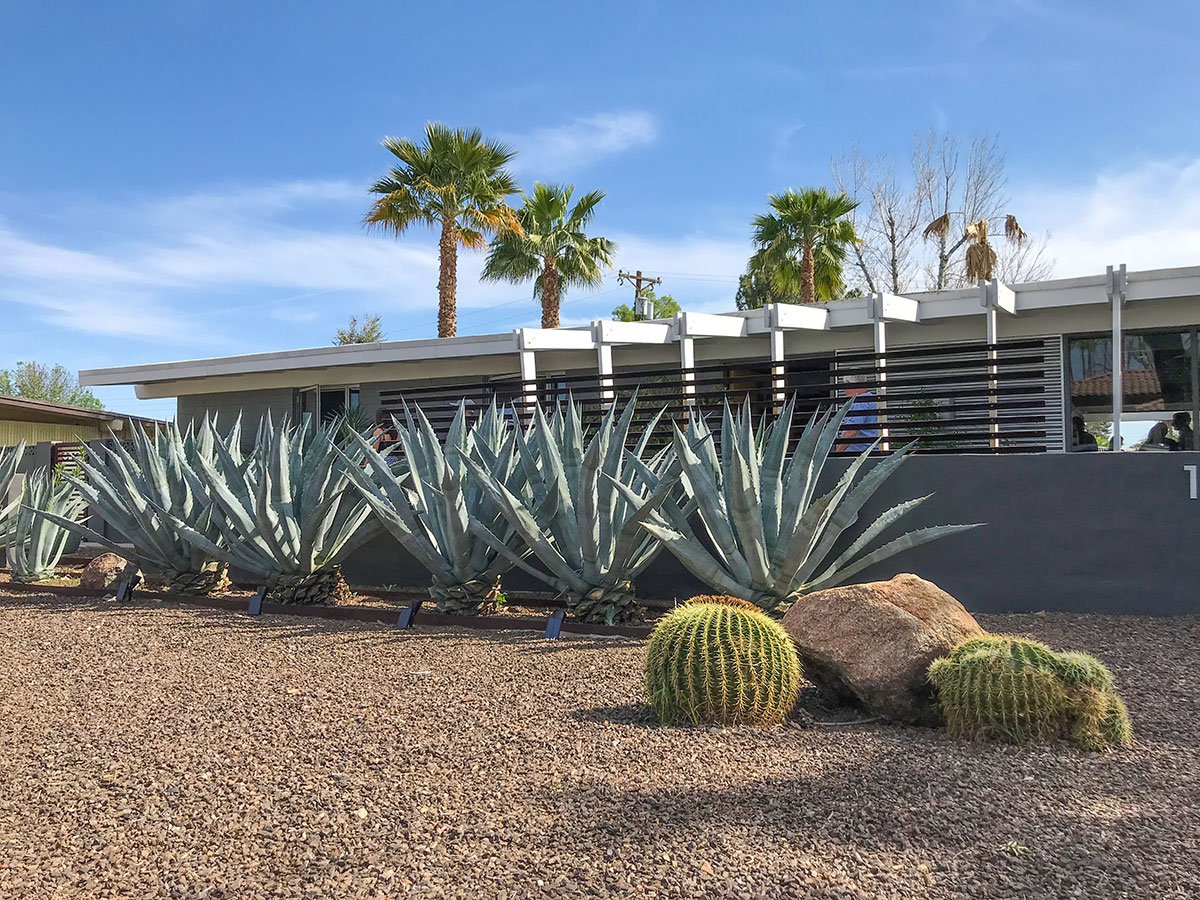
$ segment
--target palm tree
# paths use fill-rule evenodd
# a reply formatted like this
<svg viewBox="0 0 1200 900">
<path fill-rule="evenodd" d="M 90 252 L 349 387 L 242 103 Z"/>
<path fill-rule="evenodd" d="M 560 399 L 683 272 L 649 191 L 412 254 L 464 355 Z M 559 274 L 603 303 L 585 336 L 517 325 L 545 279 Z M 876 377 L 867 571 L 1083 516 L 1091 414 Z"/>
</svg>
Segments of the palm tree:
<svg viewBox="0 0 1200 900">
<path fill-rule="evenodd" d="M 924 239 L 938 242 L 938 264 L 935 290 L 944 290 L 948 286 L 951 256 L 963 245 L 968 244 L 965 256 L 967 283 L 972 284 L 992 280 L 999 256 L 989 241 L 989 219 L 983 218 L 973 221 L 964 212 L 946 212 L 928 225 L 923 232 Z M 1011 213 L 1003 217 L 1006 240 L 1019 248 L 1029 237 Z M 949 243 L 952 225 L 952 217 L 961 217 L 965 222 L 963 234 L 954 244 Z M 1000 215 L 990 221 L 999 221 Z"/>
<path fill-rule="evenodd" d="M 773 212 L 757 216 L 753 221 L 756 252 L 750 261 L 749 272 L 769 277 L 776 292 L 782 295 L 799 293 L 801 303 L 835 299 L 844 291 L 843 270 L 849 245 L 859 240 L 852 223 L 845 218 L 859 204 L 844 193 L 835 195 L 823 187 L 798 191 L 791 189 L 768 197 Z"/>
<path fill-rule="evenodd" d="M 479 129 L 463 130 L 432 122 L 426 125 L 423 144 L 407 139 L 387 138 L 382 143 L 400 162 L 370 188 L 371 193 L 380 195 L 363 220 L 370 227 L 377 227 L 399 235 L 416 223 L 440 228 L 440 253 L 438 337 L 453 337 L 456 333 L 457 246 L 478 249 L 484 246 L 488 236 L 521 229 L 515 212 L 504 200 L 520 188 L 505 167 L 516 153 L 500 142 L 485 141 Z"/>
<path fill-rule="evenodd" d="M 542 302 L 542 328 L 558 328 L 561 298 L 569 286 L 597 286 L 603 281 L 602 267 L 611 267 L 616 245 L 604 237 L 590 237 L 584 232 L 605 192 L 593 191 L 583 196 L 571 207 L 574 186 L 536 183 L 532 192 L 523 196 L 523 205 L 518 214 L 520 229 L 501 232 L 493 241 L 482 275 L 483 280 L 518 283 L 534 279 L 533 296 Z"/>
</svg>

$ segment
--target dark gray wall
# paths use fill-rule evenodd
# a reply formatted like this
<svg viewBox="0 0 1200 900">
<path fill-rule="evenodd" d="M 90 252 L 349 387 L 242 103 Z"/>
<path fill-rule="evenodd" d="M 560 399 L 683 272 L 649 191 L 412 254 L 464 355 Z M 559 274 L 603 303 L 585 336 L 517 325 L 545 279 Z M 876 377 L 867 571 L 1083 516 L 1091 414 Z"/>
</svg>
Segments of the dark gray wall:
<svg viewBox="0 0 1200 900">
<path fill-rule="evenodd" d="M 935 495 L 896 528 L 896 533 L 932 524 L 986 522 L 986 526 L 904 553 L 861 574 L 854 581 L 882 580 L 900 572 L 913 572 L 942 586 L 973 611 L 1059 611 L 1167 615 L 1200 612 L 1200 500 L 1190 500 L 1186 465 L 1200 465 L 1200 453 L 1092 453 L 997 456 L 947 455 L 911 457 L 884 486 L 861 516 L 865 522 L 897 502 L 930 493 Z M 411 586 L 427 584 L 427 574 L 387 537 L 379 538 L 346 562 L 351 581 Z M 638 580 L 638 594 L 650 598 L 685 598 L 704 589 L 665 551 Z M 528 576 L 511 572 L 504 582 L 511 589 L 546 589 Z"/>
<path fill-rule="evenodd" d="M 221 423 L 231 424 L 240 413 L 243 418 L 244 432 L 252 438 L 260 420 L 268 411 L 277 421 L 281 415 L 294 415 L 294 390 L 290 388 L 214 393 L 179 397 L 177 401 L 177 421 L 182 428 L 190 423 L 217 414 Z"/>
</svg>

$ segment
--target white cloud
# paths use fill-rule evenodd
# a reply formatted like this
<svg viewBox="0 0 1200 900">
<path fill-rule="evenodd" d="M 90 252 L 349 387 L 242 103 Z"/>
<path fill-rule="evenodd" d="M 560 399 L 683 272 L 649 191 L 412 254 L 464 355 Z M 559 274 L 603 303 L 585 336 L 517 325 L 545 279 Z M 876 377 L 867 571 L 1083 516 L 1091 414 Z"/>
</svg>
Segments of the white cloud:
<svg viewBox="0 0 1200 900">
<path fill-rule="evenodd" d="M 1014 192 L 1013 209 L 1029 232 L 1050 231 L 1049 254 L 1056 259 L 1055 278 L 1101 273 L 1107 265 L 1127 264 L 1131 270 L 1200 264 L 1200 158 L 1148 161 L 1124 170 L 1109 170 L 1097 175 L 1090 184 L 1068 190 L 1049 186 L 1031 187 Z"/>
<path fill-rule="evenodd" d="M 513 168 L 525 175 L 536 178 L 557 177 L 580 170 L 603 159 L 652 144 L 658 138 L 658 123 L 650 113 L 643 111 L 629 111 L 596 114 L 577 118 L 560 125 L 538 129 L 525 134 L 506 136 L 506 140 L 520 151 L 513 162 Z"/>
</svg>

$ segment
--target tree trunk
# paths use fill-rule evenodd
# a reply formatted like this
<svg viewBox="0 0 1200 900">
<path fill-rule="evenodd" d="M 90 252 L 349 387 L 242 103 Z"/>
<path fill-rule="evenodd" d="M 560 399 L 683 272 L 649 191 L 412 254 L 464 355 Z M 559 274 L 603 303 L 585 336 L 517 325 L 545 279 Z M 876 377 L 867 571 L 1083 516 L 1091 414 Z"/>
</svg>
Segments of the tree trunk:
<svg viewBox="0 0 1200 900">
<path fill-rule="evenodd" d="M 554 259 L 547 259 L 544 263 L 542 279 L 542 328 L 557 328 L 560 324 L 560 280 Z"/>
<path fill-rule="evenodd" d="M 457 229 L 453 220 L 444 218 L 439 245 L 440 257 L 440 268 L 438 286 L 439 295 L 438 332 L 439 338 L 454 337 L 456 333 L 457 246 L 458 240 Z"/>
<path fill-rule="evenodd" d="M 801 303 L 811 303 L 815 301 L 815 247 L 812 243 L 805 246 L 801 263 Z"/>
</svg>

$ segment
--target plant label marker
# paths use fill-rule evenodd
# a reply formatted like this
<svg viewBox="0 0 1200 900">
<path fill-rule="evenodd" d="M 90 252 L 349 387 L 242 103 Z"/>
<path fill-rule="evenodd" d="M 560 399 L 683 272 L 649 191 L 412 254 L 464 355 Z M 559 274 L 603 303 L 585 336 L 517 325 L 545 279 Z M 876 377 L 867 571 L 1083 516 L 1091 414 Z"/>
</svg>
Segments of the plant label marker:
<svg viewBox="0 0 1200 900">
<path fill-rule="evenodd" d="M 565 616 L 565 610 L 557 610 L 549 616 L 545 633 L 545 639 L 554 640 L 559 638 Z"/>
<path fill-rule="evenodd" d="M 247 612 L 251 616 L 259 616 L 261 613 L 262 605 L 265 599 L 266 591 L 266 586 L 260 586 L 253 596 L 250 599 Z"/>
<path fill-rule="evenodd" d="M 119 583 L 114 598 L 119 601 L 125 601 L 132 600 L 134 596 L 134 590 L 141 581 L 141 577 L 135 574 L 129 578 Z"/>
<path fill-rule="evenodd" d="M 401 610 L 396 623 L 397 628 L 403 630 L 409 629 L 412 625 L 422 605 L 423 600 L 413 600 L 405 608 Z"/>
</svg>

